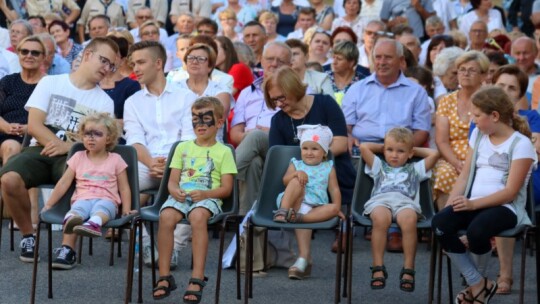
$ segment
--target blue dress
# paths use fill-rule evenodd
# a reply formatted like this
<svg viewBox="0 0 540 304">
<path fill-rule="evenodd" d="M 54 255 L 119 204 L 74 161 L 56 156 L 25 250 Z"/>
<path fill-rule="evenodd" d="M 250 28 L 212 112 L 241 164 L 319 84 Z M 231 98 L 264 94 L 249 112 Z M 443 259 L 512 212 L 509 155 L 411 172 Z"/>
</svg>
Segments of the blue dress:
<svg viewBox="0 0 540 304">
<path fill-rule="evenodd" d="M 304 171 L 308 176 L 308 182 L 305 188 L 305 194 L 303 202 L 312 206 L 317 206 L 324 205 L 329 203 L 328 193 L 327 193 L 329 177 L 333 166 L 333 160 L 324 161 L 317 165 L 307 165 L 301 160 L 297 160 L 293 157 L 291 161 L 297 171 Z M 284 192 L 283 192 L 278 195 L 276 202 L 279 209 L 280 207 Z"/>
</svg>

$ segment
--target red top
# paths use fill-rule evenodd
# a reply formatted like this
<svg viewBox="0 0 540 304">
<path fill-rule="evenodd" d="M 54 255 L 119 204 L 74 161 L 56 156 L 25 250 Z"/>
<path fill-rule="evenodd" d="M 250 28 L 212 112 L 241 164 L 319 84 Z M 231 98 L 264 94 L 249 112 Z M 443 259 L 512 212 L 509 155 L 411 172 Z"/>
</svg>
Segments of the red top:
<svg viewBox="0 0 540 304">
<path fill-rule="evenodd" d="M 228 74 L 232 76 L 234 80 L 233 86 L 237 91 L 233 96 L 236 101 L 241 91 L 246 87 L 253 83 L 254 79 L 253 74 L 251 70 L 248 66 L 243 63 L 237 63 L 232 66 L 228 72 Z"/>
</svg>

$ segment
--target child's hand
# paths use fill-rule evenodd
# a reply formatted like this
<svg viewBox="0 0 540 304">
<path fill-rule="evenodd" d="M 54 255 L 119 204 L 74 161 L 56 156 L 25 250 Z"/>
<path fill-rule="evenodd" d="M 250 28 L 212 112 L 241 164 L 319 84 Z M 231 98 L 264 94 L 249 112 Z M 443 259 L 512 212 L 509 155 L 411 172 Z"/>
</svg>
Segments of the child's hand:
<svg viewBox="0 0 540 304">
<path fill-rule="evenodd" d="M 474 205 L 469 199 L 464 196 L 456 196 L 451 203 L 454 211 L 456 212 L 465 211 L 470 211 L 474 210 Z"/>
<path fill-rule="evenodd" d="M 344 214 L 343 215 L 342 211 L 339 211 L 338 216 L 339 217 L 343 220 L 346 220 L 346 218 Z"/>
<path fill-rule="evenodd" d="M 296 176 L 300 184 L 304 187 L 305 187 L 308 182 L 308 175 L 303 171 L 296 171 Z"/>
<path fill-rule="evenodd" d="M 201 201 L 207 198 L 206 195 L 206 191 L 200 190 L 193 190 L 195 191 L 191 191 L 190 194 L 192 201 L 196 203 L 197 202 Z"/>
<path fill-rule="evenodd" d="M 50 209 L 52 206 L 50 206 L 46 204 L 46 206 L 45 204 L 41 211 L 41 213 L 42 213 Z"/>
<path fill-rule="evenodd" d="M 171 193 L 171 195 L 176 201 L 181 202 L 185 202 L 187 195 L 187 193 L 183 190 L 179 188 L 177 190 Z"/>
<path fill-rule="evenodd" d="M 136 214 L 139 212 L 136 210 L 126 210 L 122 212 L 122 216 L 127 216 L 132 214 Z"/>
</svg>

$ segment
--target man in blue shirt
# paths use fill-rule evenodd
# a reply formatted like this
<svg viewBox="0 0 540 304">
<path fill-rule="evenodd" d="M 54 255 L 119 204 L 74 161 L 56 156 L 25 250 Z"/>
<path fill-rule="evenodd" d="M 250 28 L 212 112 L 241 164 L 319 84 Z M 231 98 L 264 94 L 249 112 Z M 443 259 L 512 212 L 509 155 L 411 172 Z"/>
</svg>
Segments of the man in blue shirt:
<svg viewBox="0 0 540 304">
<path fill-rule="evenodd" d="M 47 70 L 47 75 L 56 75 L 63 74 L 71 72 L 71 67 L 69 63 L 62 57 L 56 53 L 56 44 L 52 36 L 47 33 L 43 33 L 38 35 L 43 41 L 47 49 L 47 55 L 43 64 L 44 64 Z"/>
</svg>

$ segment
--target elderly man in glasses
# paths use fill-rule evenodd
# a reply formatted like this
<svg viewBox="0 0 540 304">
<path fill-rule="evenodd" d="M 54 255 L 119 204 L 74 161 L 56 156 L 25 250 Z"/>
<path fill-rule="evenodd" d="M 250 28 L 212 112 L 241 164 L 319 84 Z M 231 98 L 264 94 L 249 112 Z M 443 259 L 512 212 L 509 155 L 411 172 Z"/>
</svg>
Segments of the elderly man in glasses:
<svg viewBox="0 0 540 304">
<path fill-rule="evenodd" d="M 105 112 L 114 115 L 114 105 L 112 99 L 97 85 L 105 75 L 115 69 L 114 62 L 119 48 L 114 41 L 106 38 L 96 38 L 85 48 L 80 69 L 73 73 L 45 77 L 41 79 L 25 106 L 29 113 L 28 118 L 28 134 L 33 137 L 31 146 L 9 160 L 7 164 L 0 171 L 0 180 L 3 198 L 20 230 L 22 237 L 20 244 L 21 249 L 20 260 L 24 262 L 33 262 L 35 241 L 30 212 L 30 202 L 27 189 L 37 187 L 44 184 L 55 184 L 63 174 L 67 154 L 76 138 L 71 137 L 77 130 L 82 117 L 95 112 Z M 53 262 L 53 267 L 65 269 L 71 269 L 75 264 L 75 249 L 76 235 L 66 235 L 63 240 L 63 247 L 57 254 Z"/>
</svg>

